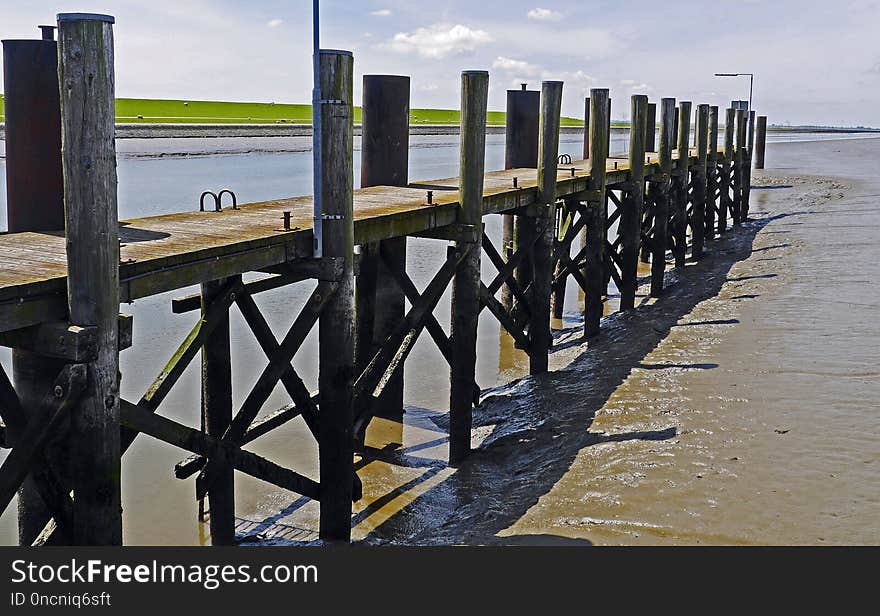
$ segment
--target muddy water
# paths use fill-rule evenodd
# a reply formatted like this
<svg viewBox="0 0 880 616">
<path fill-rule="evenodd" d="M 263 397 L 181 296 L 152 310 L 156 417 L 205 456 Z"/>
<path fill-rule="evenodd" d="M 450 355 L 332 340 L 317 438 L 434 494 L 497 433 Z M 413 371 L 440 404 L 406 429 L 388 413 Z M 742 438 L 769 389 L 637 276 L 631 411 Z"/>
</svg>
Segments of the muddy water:
<svg viewBox="0 0 880 616">
<path fill-rule="evenodd" d="M 647 301 L 634 313 L 606 318 L 606 334 L 586 345 L 576 333 L 582 305 L 571 284 L 549 376 L 512 382 L 527 372 L 525 357 L 487 314 L 480 321 L 478 383 L 489 390 L 476 416 L 475 456 L 459 470 L 445 467 L 447 375 L 442 357 L 428 340 L 420 341 L 407 365 L 405 425 L 377 419 L 368 436 L 369 451 L 358 462 L 366 497 L 356 505 L 354 536 L 373 542 L 432 543 L 698 543 L 877 542 L 878 496 L 878 381 L 871 353 L 879 335 L 870 318 L 878 306 L 876 250 L 869 241 L 880 217 L 876 204 L 879 140 L 774 144 L 768 148 L 768 172 L 756 174 L 755 185 L 793 186 L 753 191 L 754 224 L 712 248 L 709 258 L 670 276 L 671 290 L 660 302 Z M 185 209 L 193 186 L 232 182 L 243 201 L 307 191 L 308 170 L 295 153 L 265 155 L 245 154 L 169 160 L 133 157 L 119 161 L 123 217 Z M 206 541 L 204 528 L 196 522 L 192 480 L 176 481 L 170 473 L 181 452 L 142 436 L 123 461 L 127 543 L 192 544 Z M 297 542 L 315 539 L 316 505 L 239 475 L 236 502 L 241 535 L 267 542 Z M 123 307 L 136 314 L 135 348 L 123 354 L 123 395 L 137 399 L 194 322 L 194 316 L 171 316 L 168 295 Z M 316 450 L 303 425 L 294 422 L 250 445 L 252 450 L 316 478 Z M 243 325 L 234 314 L 235 398 L 240 404 L 265 361 Z M 454 138 L 414 148 L 412 177 L 429 178 L 455 175 Z M 280 337 L 311 289 L 305 285 L 260 296 L 257 300 Z M 198 426 L 197 366 L 193 366 L 161 409 L 163 414 Z M 407 267 L 418 285 L 426 283 L 443 257 L 443 243 L 413 240 Z M 315 384 L 315 339 L 310 339 L 293 363 L 309 385 Z M 12 514 L 0 517 L 0 542 L 14 541 Z M 489 141 L 488 168 L 499 168 L 504 144 Z M 266 409 L 284 405 L 286 398 L 276 390 Z M 564 139 L 561 151 L 577 152 L 577 139 Z M 448 322 L 448 298 L 443 298 L 437 317 Z M 487 219 L 490 236 L 499 235 L 497 216 Z M 820 173 L 848 177 L 836 180 L 805 178 Z M 302 190 L 289 189 L 291 170 Z M 826 229 L 840 225 L 831 242 Z"/>
</svg>

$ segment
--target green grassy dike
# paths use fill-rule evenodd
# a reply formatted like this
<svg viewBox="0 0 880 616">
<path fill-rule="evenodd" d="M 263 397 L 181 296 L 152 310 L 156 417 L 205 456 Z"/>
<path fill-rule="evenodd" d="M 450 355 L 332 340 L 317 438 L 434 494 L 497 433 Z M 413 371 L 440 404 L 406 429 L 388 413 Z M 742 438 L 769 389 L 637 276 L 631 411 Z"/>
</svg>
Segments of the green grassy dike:
<svg viewBox="0 0 880 616">
<path fill-rule="evenodd" d="M 176 123 L 221 124 L 311 124 L 311 105 L 300 104 L 223 102 L 119 98 L 116 102 L 116 123 L 172 124 Z M 411 123 L 424 125 L 433 124 L 459 124 L 459 110 L 429 109 L 411 109 Z M 489 125 L 505 125 L 505 113 L 489 111 L 487 119 Z M 562 118 L 562 126 L 582 126 L 584 121 L 573 118 Z M 355 123 L 361 122 L 361 108 L 355 107 Z M 3 99 L 0 95 L 0 122 L 3 121 Z"/>
</svg>

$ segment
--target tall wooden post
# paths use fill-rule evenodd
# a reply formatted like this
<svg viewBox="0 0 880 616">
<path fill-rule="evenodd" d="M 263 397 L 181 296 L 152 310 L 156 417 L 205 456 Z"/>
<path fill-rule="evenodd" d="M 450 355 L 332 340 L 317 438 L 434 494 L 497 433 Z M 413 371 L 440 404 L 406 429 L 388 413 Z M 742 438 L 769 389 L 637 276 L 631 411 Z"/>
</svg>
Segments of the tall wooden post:
<svg viewBox="0 0 880 616">
<path fill-rule="evenodd" d="M 590 157 L 590 107 L 591 109 L 590 97 L 586 97 L 585 100 L 584 129 L 583 159 L 587 161 Z"/>
<path fill-rule="evenodd" d="M 720 203 L 718 223 L 718 233 L 722 235 L 727 229 L 728 213 L 733 217 L 737 216 L 734 207 L 734 200 L 731 193 L 734 189 L 734 169 L 733 165 L 735 160 L 734 136 L 736 111 L 734 108 L 727 108 L 726 112 L 724 142 L 724 149 L 723 162 L 721 166 L 720 187 Z"/>
<path fill-rule="evenodd" d="M 641 226 L 644 204 L 645 168 L 645 139 L 647 128 L 648 100 L 646 95 L 633 95 L 631 105 L 631 124 L 629 150 L 630 177 L 619 225 L 619 234 L 622 239 L 622 269 L 621 310 L 634 309 L 638 281 L 637 276 L 640 242 Z"/>
<path fill-rule="evenodd" d="M 756 135 L 755 154 L 755 169 L 765 169 L 766 134 L 767 128 L 767 116 L 758 116 L 757 119 Z"/>
<path fill-rule="evenodd" d="M 645 152 L 654 152 L 656 147 L 656 137 L 657 107 L 656 103 L 648 103 L 646 123 L 645 144 Z"/>
<path fill-rule="evenodd" d="M 323 173 L 321 178 L 324 258 L 334 258 L 342 261 L 342 272 L 334 294 L 326 303 L 319 320 L 319 364 L 320 416 L 319 429 L 320 505 L 320 537 L 327 541 L 348 541 L 350 537 L 353 488 L 353 432 L 354 410 L 352 396 L 354 353 L 354 283 L 353 174 L 353 55 L 346 51 L 320 50 L 318 61 L 321 90 L 321 140 Z"/>
<path fill-rule="evenodd" d="M 746 158 L 744 168 L 743 193 L 743 210 L 742 217 L 743 221 L 747 221 L 750 208 L 750 197 L 751 183 L 752 167 L 755 139 L 755 122 L 756 116 L 755 111 L 748 111 L 747 121 L 748 125 L 747 133 Z"/>
<path fill-rule="evenodd" d="M 560 130 L 562 91 L 563 85 L 562 81 L 544 81 L 542 85 L 539 135 L 537 181 L 539 193 L 537 204 L 539 214 L 536 220 L 538 239 L 535 245 L 533 262 L 534 268 L 533 294 L 529 330 L 529 344 L 530 374 L 540 374 L 548 370 L 548 356 L 552 341 L 550 326 L 550 298 L 553 270 L 552 257 L 555 233 L 555 212 L 559 135 Z"/>
<path fill-rule="evenodd" d="M 591 337 L 598 334 L 603 310 L 602 298 L 605 275 L 606 243 L 605 216 L 606 198 L 606 164 L 608 152 L 608 142 L 607 138 L 609 122 L 608 103 L 609 91 L 605 89 L 591 89 L 591 117 L 590 146 L 591 150 L 590 165 L 590 185 L 586 208 L 588 217 L 586 224 L 587 233 L 586 244 L 586 280 L 584 329 L 585 337 Z"/>
<path fill-rule="evenodd" d="M 717 193 L 719 184 L 718 177 L 718 155 L 719 107 L 710 105 L 709 112 L 709 126 L 707 168 L 707 194 L 705 224 L 705 239 L 711 242 L 715 237 L 715 226 L 717 207 Z"/>
<path fill-rule="evenodd" d="M 29 231 L 59 230 L 64 228 L 63 184 L 61 154 L 61 125 L 57 62 L 57 45 L 53 38 L 42 40 L 3 40 L 3 68 L 5 103 L 6 187 L 7 228 L 10 233 Z M 25 411 L 36 408 L 51 387 L 64 362 L 22 349 L 12 349 L 13 383 Z M 50 515 L 32 480 L 28 476 L 18 493 L 18 532 L 20 545 L 31 545 L 49 520 Z M 66 438 L 58 438 L 44 448 L 45 455 L 59 471 L 67 465 Z M 14 442 L 18 436 L 14 426 L 8 425 L 10 443 Z M 63 542 L 70 542 L 70 537 L 64 537 Z"/>
<path fill-rule="evenodd" d="M 508 90 L 507 95 L 505 138 L 505 169 L 524 168 L 537 168 L 540 98 L 540 91 L 523 89 L 519 90 Z M 534 218 L 520 214 L 515 215 L 505 214 L 503 218 L 503 247 L 505 258 L 509 260 L 519 248 L 531 246 L 530 239 L 534 237 Z M 532 259 L 526 255 L 517 268 L 516 279 L 520 284 L 521 288 L 525 289 L 531 281 Z M 510 311 L 515 303 L 514 297 L 508 286 L 504 285 L 502 289 L 502 305 Z"/>
<path fill-rule="evenodd" d="M 384 185 L 389 186 L 407 186 L 408 179 L 410 78 L 406 76 L 382 75 L 364 75 L 363 84 L 361 170 L 361 187 Z M 405 316 L 405 297 L 380 255 L 393 261 L 393 266 L 402 271 L 406 265 L 406 236 L 401 236 L 361 247 L 360 270 L 356 280 L 356 325 L 355 364 L 359 372 L 364 369 L 376 351 Z M 404 373 L 402 367 L 385 387 L 376 405 L 376 415 L 399 420 L 403 414 L 403 399 Z"/>
<path fill-rule="evenodd" d="M 88 386 L 72 416 L 70 445 L 73 492 L 74 543 L 80 545 L 122 545 L 122 526 L 120 484 L 119 358 L 118 350 L 119 278 L 119 253 L 115 137 L 113 16 L 86 14 L 59 14 L 58 18 L 59 34 L 59 68 L 68 278 L 68 299 L 70 320 L 73 325 L 98 327 L 97 358 L 88 364 Z"/>
<path fill-rule="evenodd" d="M 674 245 L 673 250 L 676 268 L 685 267 L 687 247 L 687 212 L 689 173 L 689 153 L 691 113 L 691 102 L 683 101 L 679 104 L 678 127 L 678 157 L 676 164 L 674 179 L 674 196 L 672 217 Z"/>
<path fill-rule="evenodd" d="M 484 71 L 464 71 L 461 75 L 461 111 L 459 193 L 459 222 L 471 228 L 471 235 L 455 241 L 454 251 L 466 254 L 455 273 L 452 291 L 452 304 L 451 343 L 453 360 L 450 372 L 450 409 L 449 464 L 459 464 L 470 451 L 470 443 L 476 364 L 477 331 L 480 308 L 482 212 L 489 74 Z"/>
<path fill-rule="evenodd" d="M 746 112 L 742 109 L 736 109 L 736 147 L 732 174 L 733 178 L 733 217 L 735 225 L 739 225 L 744 219 L 745 210 L 744 199 L 744 185 L 746 177 L 745 167 L 747 162 L 746 151 Z"/>
<path fill-rule="evenodd" d="M 693 207 L 692 212 L 692 256 L 696 259 L 702 256 L 704 244 L 707 195 L 707 172 L 709 117 L 709 104 L 699 104 L 697 110 L 695 132 L 697 160 L 692 172 Z"/>
<path fill-rule="evenodd" d="M 207 434 L 221 439 L 232 420 L 233 410 L 231 353 L 229 316 L 228 312 L 214 328 L 202 347 L 201 395 L 203 420 Z M 211 539 L 212 545 L 235 545 L 234 467 L 226 465 L 218 471 L 217 479 L 211 484 L 208 494 Z M 241 277 L 234 277 L 221 280 L 201 284 L 202 306 L 203 317 L 217 296 Z"/>
<path fill-rule="evenodd" d="M 665 262 L 667 248 L 669 209 L 671 188 L 672 158 L 673 145 L 675 141 L 675 122 L 676 102 L 674 98 L 662 98 L 661 103 L 661 126 L 660 130 L 658 171 L 653 176 L 650 185 L 654 207 L 654 230 L 650 239 L 652 244 L 651 275 L 651 297 L 658 297 L 662 294 L 664 286 Z"/>
</svg>

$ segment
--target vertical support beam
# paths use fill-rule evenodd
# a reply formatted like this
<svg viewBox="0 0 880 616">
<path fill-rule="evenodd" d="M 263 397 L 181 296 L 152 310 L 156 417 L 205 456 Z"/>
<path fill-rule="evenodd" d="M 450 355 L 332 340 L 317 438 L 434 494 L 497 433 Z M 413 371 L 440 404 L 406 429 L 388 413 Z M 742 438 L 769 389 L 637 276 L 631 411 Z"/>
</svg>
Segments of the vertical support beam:
<svg viewBox="0 0 880 616">
<path fill-rule="evenodd" d="M 755 139 L 755 122 L 756 114 L 754 110 L 748 111 L 747 122 L 748 122 L 746 152 L 746 159 L 744 167 L 743 196 L 743 206 L 742 221 L 748 220 L 748 215 L 750 208 L 750 196 L 752 167 Z"/>
<path fill-rule="evenodd" d="M 610 96 L 607 105 L 607 116 L 608 120 L 607 129 L 606 155 L 610 155 L 611 129 L 612 120 L 611 122 L 612 115 L 612 102 Z"/>
<path fill-rule="evenodd" d="M 221 438 L 231 422 L 233 411 L 231 354 L 229 317 L 228 312 L 214 328 L 202 347 L 201 395 L 203 422 L 208 435 Z M 208 493 L 211 541 L 213 545 L 235 545 L 235 533 L 234 468 L 228 464 L 218 468 L 218 474 Z M 201 285 L 201 308 L 203 317 L 216 297 L 222 293 L 228 285 L 236 282 L 235 277 L 207 282 Z"/>
<path fill-rule="evenodd" d="M 674 98 L 662 98 L 661 103 L 661 120 L 658 171 L 654 174 L 650 187 L 654 209 L 654 230 L 651 238 L 652 246 L 651 279 L 651 297 L 658 297 L 662 294 L 664 286 L 665 264 L 665 259 L 667 247 L 669 210 L 671 188 L 672 153 L 675 136 L 674 128 L 675 122 L 676 102 Z"/>
<path fill-rule="evenodd" d="M 542 85 L 539 136 L 537 182 L 539 193 L 537 203 L 540 213 L 536 220 L 538 238 L 534 250 L 534 274 L 529 343 L 530 374 L 540 374 L 548 370 L 548 356 L 552 341 L 550 326 L 550 298 L 553 270 L 552 255 L 555 235 L 557 166 L 563 82 L 559 81 L 543 81 Z"/>
<path fill-rule="evenodd" d="M 720 184 L 720 203 L 718 225 L 718 233 L 722 235 L 727 229 L 728 213 L 733 217 L 737 215 L 734 206 L 734 201 L 731 195 L 734 185 L 734 171 L 733 164 L 735 160 L 734 136 L 736 111 L 734 108 L 727 108 L 726 112 L 724 140 L 724 155 L 721 171 Z"/>
<path fill-rule="evenodd" d="M 505 139 L 505 169 L 524 168 L 537 168 L 540 97 L 540 91 L 523 89 L 507 91 Z M 521 215 L 504 214 L 503 219 L 503 250 L 505 259 L 509 260 L 519 246 L 530 246 L 530 238 L 534 236 L 534 219 Z M 531 282 L 532 257 L 528 256 L 520 264 L 517 269 L 516 279 L 524 290 Z M 508 286 L 504 284 L 501 299 L 503 306 L 509 310 L 513 308 L 515 301 L 514 297 Z"/>
<path fill-rule="evenodd" d="M 755 169 L 765 169 L 766 134 L 767 128 L 767 116 L 758 116 L 757 119 L 756 135 L 755 154 Z"/>
<path fill-rule="evenodd" d="M 707 171 L 709 124 L 709 104 L 700 104 L 697 108 L 695 135 L 697 154 L 697 161 L 692 171 L 693 198 L 692 225 L 692 255 L 695 260 L 702 256 L 704 246 L 707 191 Z"/>
<path fill-rule="evenodd" d="M 50 40 L 3 40 L 3 69 L 5 100 L 6 191 L 7 227 L 9 232 L 56 230 L 64 228 L 63 184 L 61 154 L 61 122 L 57 64 L 57 43 Z M 64 363 L 21 349 L 12 349 L 13 382 L 24 410 L 35 409 L 49 390 Z M 31 545 L 51 517 L 29 476 L 18 491 L 18 532 L 20 545 Z M 43 451 L 58 470 L 67 465 L 66 438 L 59 438 L 46 445 Z M 8 426 L 10 443 L 18 437 L 13 426 Z M 70 538 L 65 536 L 61 542 L 69 542 Z"/>
<path fill-rule="evenodd" d="M 673 211 L 671 215 L 673 228 L 672 232 L 674 241 L 673 250 L 676 268 L 685 267 L 687 247 L 687 214 L 689 171 L 689 153 L 691 114 L 692 102 L 683 101 L 679 103 L 678 126 L 678 157 L 675 170 Z"/>
<path fill-rule="evenodd" d="M 450 409 L 449 464 L 459 464 L 470 452 L 470 445 L 476 364 L 477 329 L 480 309 L 481 259 L 481 232 L 489 74 L 484 71 L 464 71 L 461 75 L 461 111 L 459 197 L 460 203 L 459 222 L 472 227 L 475 231 L 469 239 L 456 241 L 454 249 L 460 253 L 467 251 L 454 276 L 452 294 L 452 317 L 450 341 L 453 359 L 450 371 Z"/>
<path fill-rule="evenodd" d="M 644 203 L 645 167 L 645 139 L 647 128 L 648 100 L 646 95 L 633 95 L 631 105 L 631 124 L 629 150 L 630 183 L 619 224 L 619 234 L 622 238 L 622 269 L 621 310 L 634 309 L 638 282 L 637 275 L 640 243 L 641 225 Z"/>
<path fill-rule="evenodd" d="M 734 224 L 738 225 L 743 222 L 746 209 L 744 202 L 744 184 L 746 177 L 745 167 L 747 162 L 746 149 L 746 111 L 742 109 L 736 109 L 736 147 L 732 173 L 733 177 L 733 214 Z"/>
<path fill-rule="evenodd" d="M 646 123 L 645 146 L 645 152 L 654 152 L 656 147 L 656 137 L 657 107 L 656 103 L 648 103 Z"/>
<path fill-rule="evenodd" d="M 115 125 L 113 17 L 104 15 L 60 14 L 58 18 L 59 34 L 59 71 L 68 276 L 68 302 L 71 322 L 76 325 L 98 327 L 97 358 L 88 364 L 88 387 L 73 414 L 71 425 L 71 456 L 74 526 L 73 543 L 80 545 L 122 545 L 122 527 L 120 487 L 119 359 L 118 355 L 119 259 Z"/>
<path fill-rule="evenodd" d="M 337 290 L 324 307 L 319 320 L 319 380 L 321 420 L 319 425 L 320 509 L 320 535 L 323 540 L 347 542 L 350 538 L 353 485 L 353 431 L 354 409 L 352 397 L 354 350 L 354 323 L 353 136 L 353 56 L 349 51 L 320 50 L 318 61 L 319 78 L 324 99 L 320 102 L 321 124 L 321 151 L 324 172 L 321 177 L 324 257 L 342 259 L 343 267 L 341 276 L 337 281 Z"/>
<path fill-rule="evenodd" d="M 363 75 L 361 188 L 377 185 L 404 186 L 408 184 L 410 78 L 406 76 L 382 75 Z M 365 368 L 375 352 L 405 316 L 405 297 L 380 257 L 382 252 L 391 257 L 399 269 L 406 267 L 406 236 L 361 246 L 360 272 L 356 279 L 356 325 L 355 364 L 359 370 Z M 404 373 L 402 367 L 386 386 L 376 404 L 376 415 L 401 420 L 403 413 L 403 397 Z"/>
<path fill-rule="evenodd" d="M 590 97 L 585 97 L 585 104 L 584 127 L 583 159 L 587 161 L 590 157 L 590 109 L 591 105 L 590 101 Z"/>
<path fill-rule="evenodd" d="M 717 199 L 716 194 L 719 186 L 718 175 L 719 107 L 710 105 L 709 112 L 709 130 L 707 164 L 707 197 L 705 213 L 705 232 L 707 241 L 713 241 L 715 237 L 715 224 L 717 208 Z"/>
<path fill-rule="evenodd" d="M 588 219 L 586 223 L 587 232 L 586 245 L 586 280 L 584 330 L 585 338 L 598 335 L 600 322 L 603 313 L 602 290 L 605 279 L 606 240 L 605 221 L 606 193 L 606 167 L 608 142 L 607 138 L 609 122 L 608 109 L 609 91 L 605 89 L 591 89 L 591 119 L 590 144 L 591 150 L 590 167 L 590 196 L 586 204 Z"/>
</svg>

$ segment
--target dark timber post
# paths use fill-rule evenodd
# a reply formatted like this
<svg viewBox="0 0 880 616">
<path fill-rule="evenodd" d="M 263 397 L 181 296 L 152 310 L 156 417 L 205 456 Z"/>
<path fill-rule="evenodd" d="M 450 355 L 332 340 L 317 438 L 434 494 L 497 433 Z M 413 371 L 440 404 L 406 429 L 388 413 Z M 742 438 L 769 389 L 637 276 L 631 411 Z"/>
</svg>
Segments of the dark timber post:
<svg viewBox="0 0 880 616">
<path fill-rule="evenodd" d="M 550 299 L 553 270 L 552 258 L 555 235 L 555 211 L 558 153 L 563 82 L 559 81 L 544 81 L 542 85 L 538 153 L 537 185 L 539 193 L 537 203 L 539 210 L 536 227 L 538 237 L 534 251 L 534 275 L 531 320 L 529 327 L 529 344 L 530 374 L 541 374 L 548 370 L 548 356 L 552 341 L 550 326 Z"/>
<path fill-rule="evenodd" d="M 456 241 L 454 251 L 467 254 L 459 265 L 453 278 L 452 299 L 451 347 L 453 359 L 450 372 L 450 411 L 449 458 L 450 464 L 459 464 L 469 453 L 475 383 L 477 331 L 480 308 L 482 215 L 489 74 L 484 71 L 464 71 L 461 75 L 461 107 L 459 197 L 460 204 L 459 223 L 470 229 L 470 234 Z"/>
<path fill-rule="evenodd" d="M 410 78 L 406 76 L 380 75 L 363 75 L 361 188 L 380 185 L 393 186 L 407 186 L 408 180 Z M 360 271 L 356 281 L 357 334 L 355 348 L 355 363 L 359 372 L 363 370 L 374 354 L 405 316 L 405 297 L 380 255 L 384 254 L 398 270 L 404 270 L 406 265 L 406 237 L 402 236 L 361 247 Z M 392 381 L 387 384 L 376 404 L 376 415 L 400 420 L 403 414 L 403 368 L 399 368 Z"/>
<path fill-rule="evenodd" d="M 354 324 L 353 134 L 353 55 L 346 51 L 320 50 L 318 63 L 322 96 L 321 109 L 322 121 L 320 134 L 324 172 L 322 178 L 323 257 L 342 261 L 342 273 L 333 296 L 326 303 L 319 320 L 319 380 L 320 402 L 319 443 L 320 487 L 320 537 L 326 541 L 346 541 L 350 539 L 353 486 L 353 432 L 354 410 L 352 396 L 354 352 Z"/>
<path fill-rule="evenodd" d="M 604 218 L 606 199 L 606 166 L 608 142 L 607 138 L 609 121 L 608 110 L 609 91 L 605 89 L 591 89 L 591 116 L 590 145 L 591 151 L 590 166 L 590 185 L 586 208 L 588 216 L 586 227 L 587 231 L 586 246 L 586 277 L 587 289 L 585 293 L 585 337 L 597 336 L 603 311 L 602 296 L 602 287 L 605 279 L 606 237 Z"/>
<path fill-rule="evenodd" d="M 742 109 L 736 109 L 736 146 L 733 169 L 734 201 L 733 207 L 734 215 L 734 224 L 738 225 L 744 221 L 746 210 L 744 202 L 745 191 L 744 184 L 746 176 L 745 167 L 747 163 L 746 152 L 746 112 Z"/>
<path fill-rule="evenodd" d="M 523 89 L 519 90 L 507 90 L 507 97 L 505 139 L 505 169 L 524 168 L 537 168 L 537 160 L 540 99 L 540 91 Z M 528 246 L 529 238 L 534 236 L 534 219 L 521 215 L 504 214 L 503 219 L 503 247 L 505 259 L 509 260 L 517 249 L 517 244 Z M 531 280 L 531 258 L 526 256 L 517 269 L 517 280 L 524 289 Z M 514 298 L 508 286 L 504 285 L 502 289 L 502 305 L 509 310 L 513 308 Z"/>
<path fill-rule="evenodd" d="M 693 240 L 692 251 L 692 256 L 696 259 L 702 256 L 704 244 L 707 195 L 707 169 L 709 117 L 709 104 L 699 104 L 697 110 L 695 132 L 697 160 L 692 172 L 693 196 L 692 231 Z"/>
<path fill-rule="evenodd" d="M 689 173 L 689 154 L 691 111 L 692 102 L 683 101 L 679 104 L 678 127 L 678 158 L 676 162 L 673 210 L 672 214 L 673 228 L 672 232 L 674 240 L 673 249 L 676 269 L 685 266 L 687 246 L 687 212 Z"/>
<path fill-rule="evenodd" d="M 752 167 L 755 139 L 755 122 L 756 114 L 753 110 L 748 112 L 747 120 L 748 126 L 747 132 L 746 159 L 744 168 L 743 195 L 743 210 L 742 217 L 743 221 L 747 220 L 750 207 L 750 196 Z"/>
<path fill-rule="evenodd" d="M 61 125 L 57 64 L 57 44 L 54 40 L 3 40 L 6 166 L 7 226 L 9 233 L 64 229 L 63 185 L 61 155 Z M 23 349 L 15 349 L 11 352 L 14 385 L 25 411 L 36 408 L 51 387 L 64 363 Z M 30 545 L 43 529 L 50 516 L 29 477 L 18 492 L 18 531 L 20 545 Z M 59 469 L 66 465 L 65 438 L 60 438 L 45 450 L 49 458 L 60 458 L 55 466 Z M 17 435 L 11 431 L 9 440 L 13 443 Z"/>
<path fill-rule="evenodd" d="M 728 107 L 726 114 L 724 140 L 724 151 L 720 179 L 720 201 L 718 225 L 718 234 L 724 233 L 727 229 L 727 220 L 729 212 L 733 218 L 737 216 L 734 206 L 734 200 L 730 194 L 734 187 L 734 169 L 733 164 L 735 160 L 734 137 L 736 110 Z"/>
<path fill-rule="evenodd" d="M 232 420 L 233 410 L 230 330 L 228 311 L 211 331 L 202 348 L 201 396 L 203 420 L 207 434 L 221 439 Z M 235 541 L 235 525 L 234 470 L 231 465 L 225 465 L 219 471 L 217 479 L 212 483 L 208 493 L 211 545 L 233 545 Z M 240 277 L 234 277 L 201 284 L 202 304 L 201 308 L 203 317 L 217 296 Z"/>
<path fill-rule="evenodd" d="M 667 225 L 669 217 L 669 209 L 671 186 L 670 175 L 672 171 L 672 153 L 675 136 L 674 132 L 676 107 L 674 98 L 662 98 L 661 103 L 661 122 L 659 146 L 659 169 L 654 175 L 651 183 L 652 201 L 654 205 L 654 222 L 653 233 L 650 239 L 652 246 L 651 279 L 651 297 L 658 297 L 662 294 L 664 286 L 665 260 L 668 234 Z"/>
<path fill-rule="evenodd" d="M 73 543 L 80 545 L 122 545 L 122 525 L 120 486 L 121 466 L 118 333 L 119 295 L 119 257 L 115 125 L 113 17 L 104 15 L 60 14 L 58 18 L 59 32 L 59 73 L 62 135 L 62 157 L 65 199 L 69 313 L 72 325 L 98 327 L 97 358 L 89 363 L 87 389 L 73 413 L 70 438 L 72 474 L 74 531 Z"/>
<path fill-rule="evenodd" d="M 718 152 L 719 108 L 715 106 L 709 106 L 709 126 L 707 168 L 707 194 L 705 224 L 706 241 L 712 241 L 715 237 L 715 224 L 717 208 L 717 193 L 719 184 L 718 177 Z"/>
<path fill-rule="evenodd" d="M 630 179 L 619 224 L 619 234 L 622 238 L 622 269 L 621 310 L 633 309 L 638 282 L 637 275 L 639 255 L 641 226 L 644 204 L 645 167 L 645 139 L 647 126 L 648 100 L 646 95 L 633 95 L 631 105 L 631 124 L 629 150 Z"/>
<path fill-rule="evenodd" d="M 656 147 L 656 141 L 655 137 L 656 133 L 657 109 L 656 103 L 649 103 L 647 109 L 646 129 L 645 140 L 645 152 L 654 152 Z"/>
<path fill-rule="evenodd" d="M 584 135 L 583 159 L 587 161 L 590 157 L 590 109 L 591 105 L 589 97 L 585 97 Z"/>
<path fill-rule="evenodd" d="M 755 169 L 765 169 L 766 132 L 767 128 L 767 116 L 758 116 L 757 119 L 756 135 L 755 154 Z"/>
</svg>

